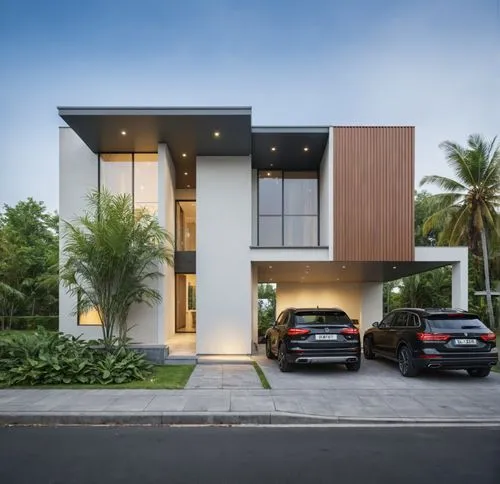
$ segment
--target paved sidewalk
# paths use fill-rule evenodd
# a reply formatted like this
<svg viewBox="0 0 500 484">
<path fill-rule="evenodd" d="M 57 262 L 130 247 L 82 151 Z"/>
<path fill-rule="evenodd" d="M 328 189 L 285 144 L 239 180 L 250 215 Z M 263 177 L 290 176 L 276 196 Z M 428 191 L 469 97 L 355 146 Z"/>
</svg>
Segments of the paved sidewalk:
<svg viewBox="0 0 500 484">
<path fill-rule="evenodd" d="M 495 388 L 481 390 L 476 388 L 474 392 L 465 392 L 453 389 L 439 391 L 418 389 L 412 390 L 363 389 L 351 390 L 258 390 L 223 389 L 147 390 L 69 390 L 19 389 L 0 390 L 0 423 L 6 424 L 25 423 L 66 423 L 70 424 L 99 423 L 148 423 L 153 424 L 196 423 L 310 423 L 320 418 L 324 421 L 399 421 L 412 420 L 420 422 L 442 420 L 466 422 L 471 419 L 490 422 L 500 422 L 500 392 Z"/>
</svg>

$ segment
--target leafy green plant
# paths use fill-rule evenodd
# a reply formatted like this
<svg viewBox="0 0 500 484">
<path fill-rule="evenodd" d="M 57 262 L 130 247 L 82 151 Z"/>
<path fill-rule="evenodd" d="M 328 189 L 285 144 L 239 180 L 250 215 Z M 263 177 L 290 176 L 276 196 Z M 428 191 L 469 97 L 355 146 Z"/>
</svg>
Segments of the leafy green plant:
<svg viewBox="0 0 500 484">
<path fill-rule="evenodd" d="M 71 336 L 60 333 L 51 333 L 41 327 L 34 333 L 2 338 L 0 342 L 0 383 L 7 386 L 20 385 L 88 384 L 116 384 L 145 379 L 151 375 L 152 365 L 145 360 L 144 356 L 123 346 L 114 347 L 110 350 L 105 349 L 101 346 L 96 346 L 94 342 L 83 341 L 78 337 Z"/>
<path fill-rule="evenodd" d="M 87 199 L 87 212 L 73 222 L 63 222 L 64 232 L 64 262 L 61 268 L 61 279 L 67 289 L 78 301 L 76 311 L 82 313 L 94 309 L 98 312 L 102 327 L 104 346 L 111 348 L 112 340 L 117 333 L 122 343 L 126 340 L 128 331 L 127 318 L 132 305 L 136 303 L 156 304 L 161 301 L 161 294 L 156 288 L 156 280 L 162 276 L 162 264 L 173 265 L 173 237 L 161 227 L 156 216 L 149 213 L 144 209 L 135 209 L 131 195 L 113 194 L 105 190 L 91 192 Z"/>
</svg>

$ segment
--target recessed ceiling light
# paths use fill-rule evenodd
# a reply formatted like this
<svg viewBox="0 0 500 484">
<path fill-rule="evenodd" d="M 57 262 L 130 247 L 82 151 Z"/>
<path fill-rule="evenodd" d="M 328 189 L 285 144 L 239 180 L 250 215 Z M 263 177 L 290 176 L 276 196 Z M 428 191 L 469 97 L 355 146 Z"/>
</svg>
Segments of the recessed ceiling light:
<svg viewBox="0 0 500 484">
<path fill-rule="evenodd" d="M 393 269 L 396 269 L 397 267 L 398 266 L 393 266 Z"/>
<path fill-rule="evenodd" d="M 346 266 L 344 265 L 343 264 L 342 269 L 346 269 Z"/>
<path fill-rule="evenodd" d="M 127 132 L 124 130 L 122 130 L 121 133 L 122 136 L 126 136 Z"/>
<path fill-rule="evenodd" d="M 190 185 L 187 185 L 187 188 L 190 188 Z"/>
<path fill-rule="evenodd" d="M 272 265 L 271 266 L 270 264 L 269 269 L 272 269 Z"/>
<path fill-rule="evenodd" d="M 269 172 L 267 172 L 267 176 L 271 176 L 271 173 Z"/>
<path fill-rule="evenodd" d="M 270 282 L 274 280 L 272 279 L 271 277 L 269 280 Z"/>
<path fill-rule="evenodd" d="M 188 172 L 184 172 L 184 175 L 188 175 Z"/>
<path fill-rule="evenodd" d="M 220 133 L 219 131 L 215 131 L 213 134 L 213 135 L 215 138 L 219 138 L 220 137 Z"/>
<path fill-rule="evenodd" d="M 272 148 L 271 146 L 271 151 L 274 152 L 277 150 L 275 146 L 273 146 Z"/>
<path fill-rule="evenodd" d="M 303 148 L 304 152 L 308 152 L 309 150 L 309 146 L 308 148 L 307 146 Z"/>
<path fill-rule="evenodd" d="M 338 281 L 341 279 L 339 278 L 335 279 Z"/>
<path fill-rule="evenodd" d="M 309 267 L 310 269 L 310 265 L 309 265 L 304 266 L 308 269 Z"/>
<path fill-rule="evenodd" d="M 273 166 L 272 162 L 270 165 L 271 169 Z"/>
<path fill-rule="evenodd" d="M 186 153 L 182 153 L 182 157 L 184 158 L 188 156 L 187 155 Z"/>
</svg>

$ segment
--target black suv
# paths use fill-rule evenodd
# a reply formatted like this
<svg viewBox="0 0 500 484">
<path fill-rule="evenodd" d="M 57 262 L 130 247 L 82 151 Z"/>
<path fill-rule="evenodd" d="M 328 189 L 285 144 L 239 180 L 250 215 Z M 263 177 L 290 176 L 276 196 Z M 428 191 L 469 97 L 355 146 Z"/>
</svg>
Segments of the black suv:
<svg viewBox="0 0 500 484">
<path fill-rule="evenodd" d="M 266 356 L 271 359 L 278 357 L 279 369 L 283 372 L 290 371 L 294 364 L 333 363 L 344 363 L 349 371 L 358 371 L 360 367 L 360 358 L 361 348 L 359 331 L 344 311 L 337 308 L 313 309 L 301 308 L 288 308 L 281 313 L 273 326 L 266 331 Z"/>
<path fill-rule="evenodd" d="M 476 315 L 465 311 L 453 309 L 427 309 L 403 308 L 388 313 L 380 323 L 373 323 L 373 327 L 364 332 L 363 348 L 365 359 L 372 359 L 377 355 L 398 362 L 401 374 L 406 377 L 416 376 L 421 369 L 466 369 L 471 377 L 485 377 L 489 375 L 491 367 L 498 363 L 498 351 L 496 345 L 496 335 L 485 326 Z"/>
</svg>

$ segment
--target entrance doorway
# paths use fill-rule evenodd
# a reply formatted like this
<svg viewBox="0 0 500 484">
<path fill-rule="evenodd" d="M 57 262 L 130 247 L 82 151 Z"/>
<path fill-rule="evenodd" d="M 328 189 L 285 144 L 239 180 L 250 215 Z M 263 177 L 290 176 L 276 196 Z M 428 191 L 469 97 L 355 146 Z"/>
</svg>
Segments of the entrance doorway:
<svg viewBox="0 0 500 484">
<path fill-rule="evenodd" d="M 176 322 L 175 327 L 176 333 L 196 333 L 196 274 L 176 274 Z"/>
</svg>

